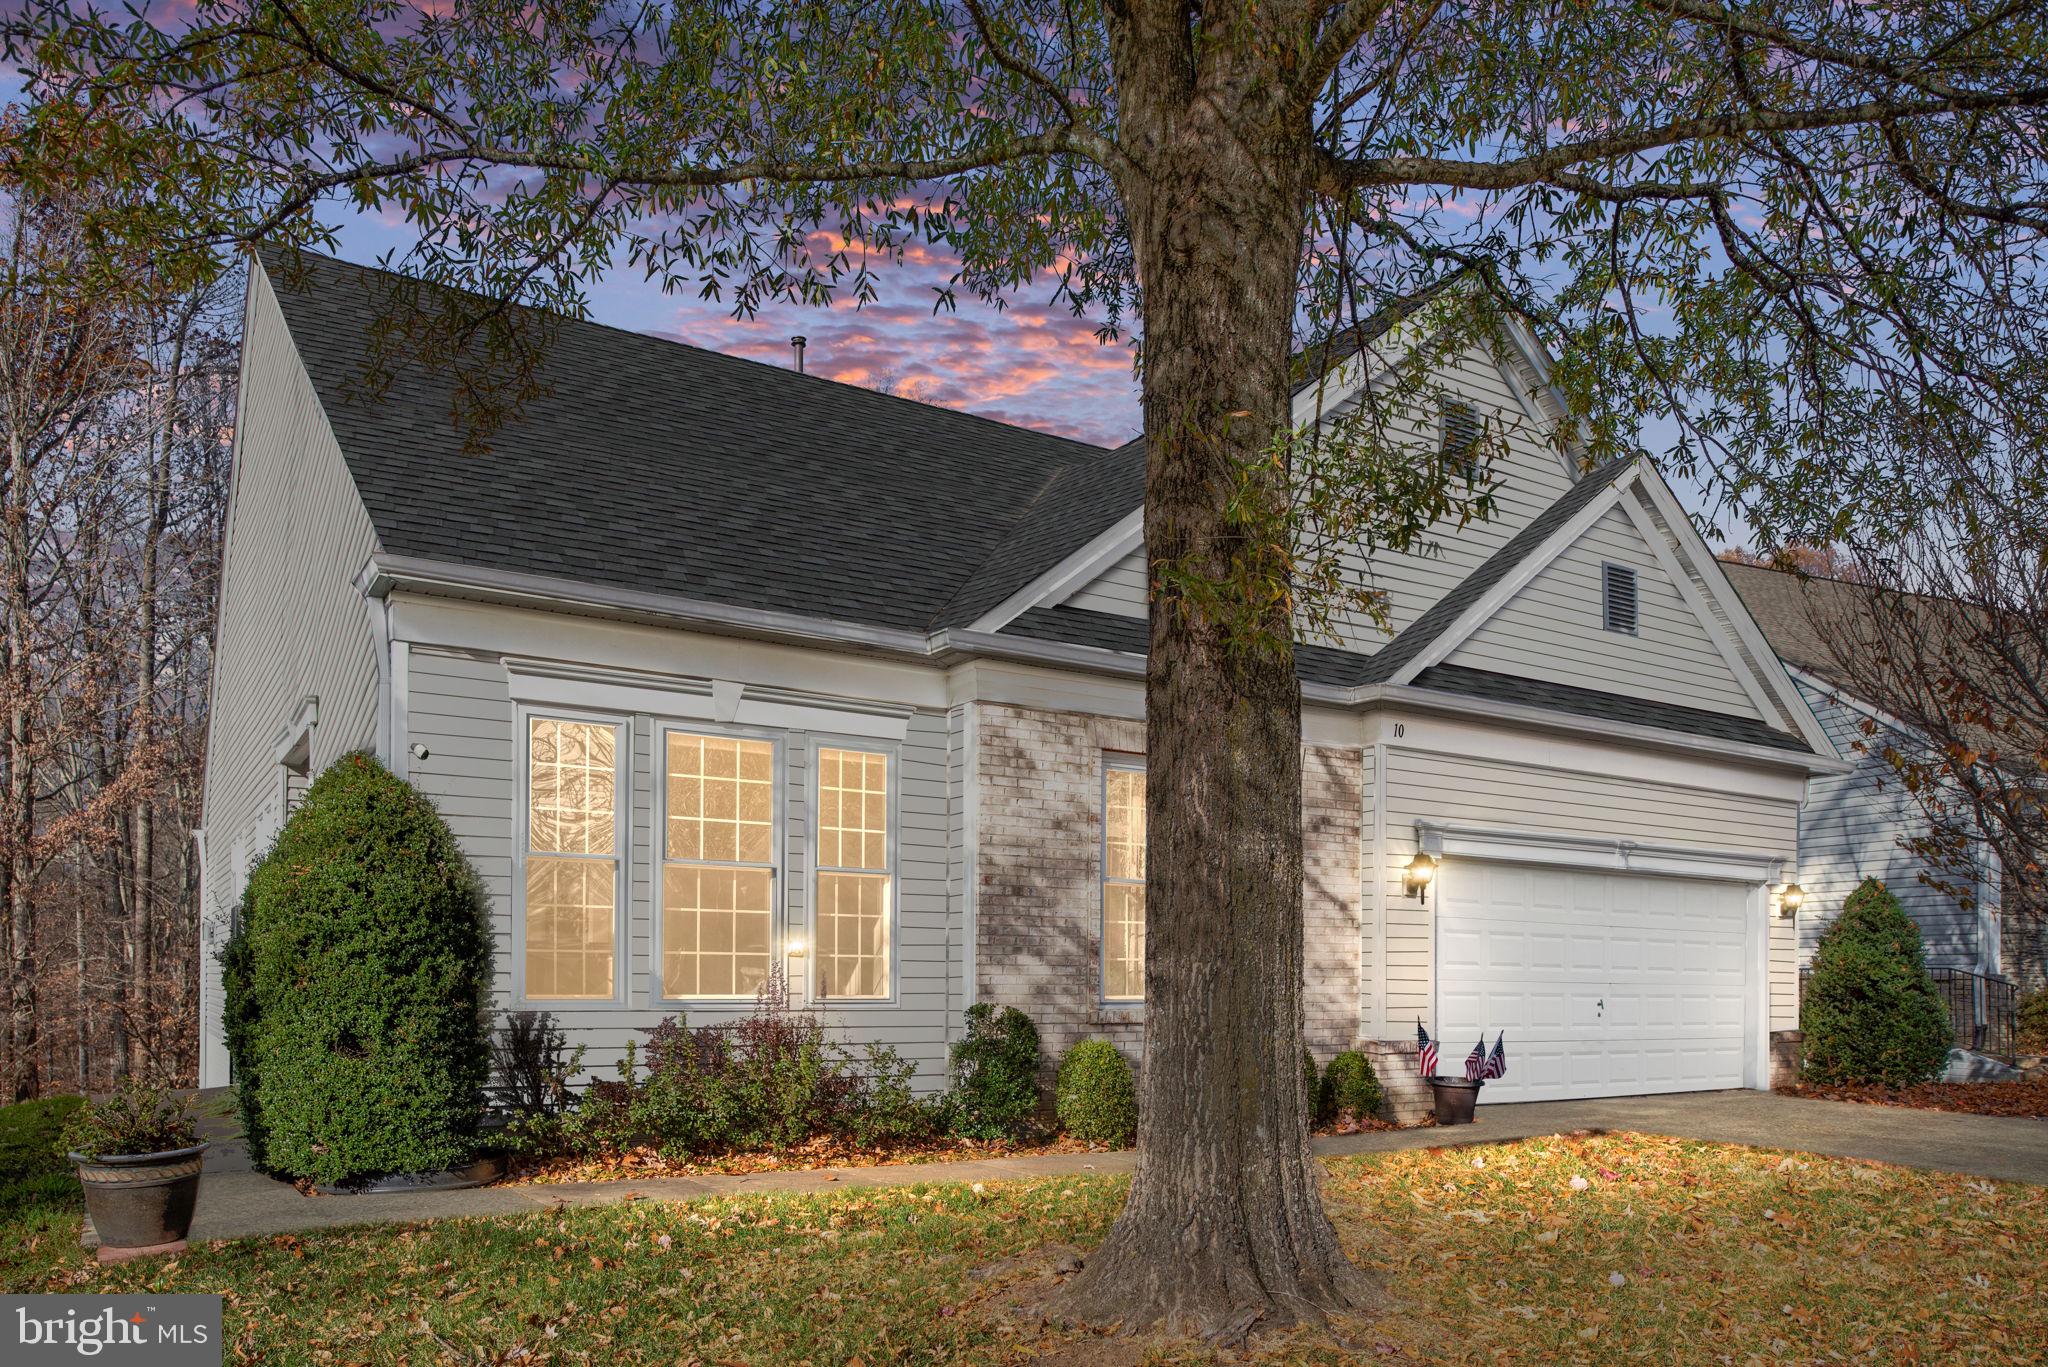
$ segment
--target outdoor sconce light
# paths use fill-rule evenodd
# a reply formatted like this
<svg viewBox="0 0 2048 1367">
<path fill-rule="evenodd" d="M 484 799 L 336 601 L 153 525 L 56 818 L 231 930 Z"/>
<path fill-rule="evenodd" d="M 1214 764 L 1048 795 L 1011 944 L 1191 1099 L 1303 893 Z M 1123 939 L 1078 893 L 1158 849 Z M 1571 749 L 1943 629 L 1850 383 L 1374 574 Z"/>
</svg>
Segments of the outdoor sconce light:
<svg viewBox="0 0 2048 1367">
<path fill-rule="evenodd" d="M 787 944 L 787 955 L 792 958 L 799 958 L 804 956 L 806 951 L 805 943 L 802 937 L 798 936 L 790 939 Z"/>
<path fill-rule="evenodd" d="M 1426 906 L 1428 889 L 1437 871 L 1437 861 L 1426 852 L 1418 851 L 1405 869 L 1404 886 L 1408 895 L 1420 901 Z"/>
<path fill-rule="evenodd" d="M 1803 904 L 1804 896 L 1803 890 L 1798 884 L 1789 882 L 1779 892 L 1780 917 L 1793 917 Z"/>
</svg>

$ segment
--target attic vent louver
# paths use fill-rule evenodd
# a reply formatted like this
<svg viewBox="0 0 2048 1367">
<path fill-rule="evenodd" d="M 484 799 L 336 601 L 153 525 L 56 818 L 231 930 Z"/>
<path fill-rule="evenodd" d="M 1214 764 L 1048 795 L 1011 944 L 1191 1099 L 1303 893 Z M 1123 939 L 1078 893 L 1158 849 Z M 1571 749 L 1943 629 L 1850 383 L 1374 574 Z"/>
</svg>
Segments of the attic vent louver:
<svg viewBox="0 0 2048 1367">
<path fill-rule="evenodd" d="M 1606 562 L 1603 567 L 1603 623 L 1606 630 L 1630 634 L 1637 633 L 1639 617 L 1637 573 L 1633 568 Z"/>
<path fill-rule="evenodd" d="M 1443 470 L 1463 480 L 1469 486 L 1478 482 L 1478 447 L 1483 434 L 1483 425 L 1475 408 L 1469 404 L 1452 400 L 1443 402 L 1440 412 L 1440 457 Z"/>
</svg>

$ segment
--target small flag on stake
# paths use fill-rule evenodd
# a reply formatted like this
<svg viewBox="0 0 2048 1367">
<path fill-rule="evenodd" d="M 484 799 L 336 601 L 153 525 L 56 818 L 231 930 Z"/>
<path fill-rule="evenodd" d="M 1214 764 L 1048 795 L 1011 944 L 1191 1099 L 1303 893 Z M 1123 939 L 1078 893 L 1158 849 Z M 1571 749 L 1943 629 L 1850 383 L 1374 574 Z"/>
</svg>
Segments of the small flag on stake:
<svg viewBox="0 0 2048 1367">
<path fill-rule="evenodd" d="M 1467 1081 L 1479 1081 L 1482 1077 L 1487 1053 L 1482 1034 L 1474 1049 L 1465 1061 L 1464 1074 Z"/>
<path fill-rule="evenodd" d="M 1425 1077 L 1434 1075 L 1438 1065 L 1438 1050 L 1418 1019 L 1417 1033 L 1418 1041 L 1419 1073 Z"/>
<path fill-rule="evenodd" d="M 1507 1070 L 1507 1061 L 1504 1046 L 1504 1031 L 1498 1035 L 1496 1043 L 1486 1060 L 1481 1075 L 1482 1079 L 1499 1079 L 1505 1077 Z"/>
</svg>

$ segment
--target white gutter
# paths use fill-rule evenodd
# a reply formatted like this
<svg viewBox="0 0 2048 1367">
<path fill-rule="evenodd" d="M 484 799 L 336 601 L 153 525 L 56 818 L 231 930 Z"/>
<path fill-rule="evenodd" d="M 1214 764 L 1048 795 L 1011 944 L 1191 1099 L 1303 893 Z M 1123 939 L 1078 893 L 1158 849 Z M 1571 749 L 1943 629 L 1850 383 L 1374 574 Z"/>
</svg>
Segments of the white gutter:
<svg viewBox="0 0 2048 1367">
<path fill-rule="evenodd" d="M 552 610 L 569 609 L 626 620 L 826 648 L 884 654 L 944 666 L 975 659 L 997 659 L 1135 680 L 1145 677 L 1144 656 L 1089 646 L 952 627 L 931 633 L 854 624 L 784 612 L 742 608 L 676 596 L 493 569 L 379 554 L 372 558 L 358 578 L 366 597 L 382 599 L 395 590 Z M 1410 685 L 1374 684 L 1353 687 L 1307 682 L 1301 686 L 1304 703 L 1356 711 L 1398 706 L 1469 719 L 1494 720 L 1555 733 L 1623 741 L 1641 747 L 1736 758 L 1751 763 L 1812 773 L 1846 773 L 1851 766 L 1833 757 L 1584 717 L 1539 707 L 1468 696 Z"/>
</svg>

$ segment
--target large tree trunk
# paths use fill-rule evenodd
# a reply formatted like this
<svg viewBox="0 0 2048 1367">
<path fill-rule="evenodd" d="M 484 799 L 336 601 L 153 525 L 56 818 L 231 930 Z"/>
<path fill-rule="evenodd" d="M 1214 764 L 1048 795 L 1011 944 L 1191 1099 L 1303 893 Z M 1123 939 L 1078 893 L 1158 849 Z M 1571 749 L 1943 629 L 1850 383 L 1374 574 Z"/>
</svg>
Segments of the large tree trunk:
<svg viewBox="0 0 2048 1367">
<path fill-rule="evenodd" d="M 1146 537 L 1154 581 L 1147 686 L 1148 849 L 1146 1023 L 1136 1178 L 1118 1223 L 1052 1308 L 1068 1318 L 1236 1342 L 1259 1323 L 1286 1323 L 1375 1304 L 1377 1291 L 1345 1257 L 1323 1207 L 1300 1068 L 1304 1034 L 1300 696 L 1291 653 L 1291 605 L 1288 587 L 1288 466 L 1273 459 L 1289 420 L 1288 356 L 1305 213 L 1306 119 L 1293 128 L 1269 70 L 1213 71 L 1197 89 L 1141 34 L 1118 47 L 1124 63 L 1165 62 L 1163 69 L 1125 71 L 1122 130 L 1140 165 L 1120 179 L 1144 293 L 1143 384 L 1147 446 Z M 1248 477 L 1253 498 L 1231 504 Z M 1282 48 L 1267 34 L 1248 45 Z"/>
</svg>

